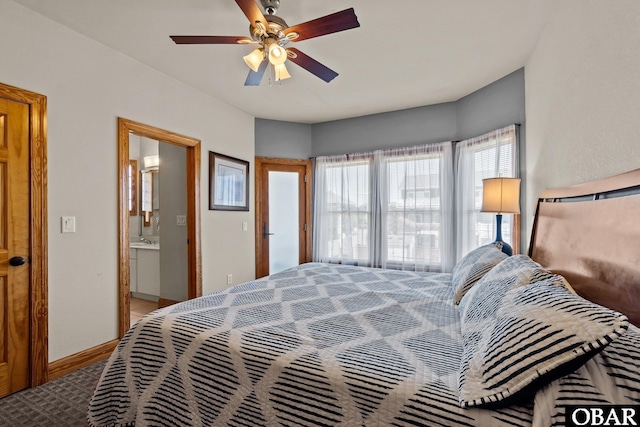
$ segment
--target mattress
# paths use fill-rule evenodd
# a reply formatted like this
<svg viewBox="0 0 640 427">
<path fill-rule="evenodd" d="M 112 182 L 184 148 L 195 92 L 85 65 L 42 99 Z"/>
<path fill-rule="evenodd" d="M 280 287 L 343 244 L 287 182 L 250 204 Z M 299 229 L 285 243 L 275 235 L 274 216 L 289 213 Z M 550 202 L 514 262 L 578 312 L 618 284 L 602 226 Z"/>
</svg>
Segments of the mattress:
<svg viewBox="0 0 640 427">
<path fill-rule="evenodd" d="M 89 406 L 88 419 L 91 426 L 162 425 L 195 426 L 274 426 L 278 425 L 325 426 L 530 426 L 564 425 L 564 408 L 566 404 L 608 403 L 640 404 L 640 334 L 635 326 L 576 371 L 551 382 L 527 400 L 499 409 L 462 408 L 457 397 L 462 341 L 458 309 L 454 302 L 450 274 L 411 272 L 311 263 L 254 281 L 156 311 L 140 320 L 125 336 L 109 359 Z"/>
</svg>

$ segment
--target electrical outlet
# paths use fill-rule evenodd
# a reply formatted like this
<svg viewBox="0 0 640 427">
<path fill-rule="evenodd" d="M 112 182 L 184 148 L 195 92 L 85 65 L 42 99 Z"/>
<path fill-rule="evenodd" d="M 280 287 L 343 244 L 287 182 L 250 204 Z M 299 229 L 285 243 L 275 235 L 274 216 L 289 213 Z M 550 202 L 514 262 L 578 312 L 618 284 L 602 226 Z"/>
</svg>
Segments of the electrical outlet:
<svg viewBox="0 0 640 427">
<path fill-rule="evenodd" d="M 227 284 L 230 285 L 232 284 L 232 274 L 227 274 Z"/>
</svg>

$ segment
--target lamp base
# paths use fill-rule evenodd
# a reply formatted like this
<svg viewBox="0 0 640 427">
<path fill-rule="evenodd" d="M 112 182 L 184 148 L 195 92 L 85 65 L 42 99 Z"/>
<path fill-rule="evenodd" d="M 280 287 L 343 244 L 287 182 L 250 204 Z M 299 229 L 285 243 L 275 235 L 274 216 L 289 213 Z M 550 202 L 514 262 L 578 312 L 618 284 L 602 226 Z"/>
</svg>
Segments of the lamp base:
<svg viewBox="0 0 640 427">
<path fill-rule="evenodd" d="M 499 240 L 497 240 L 492 243 L 495 245 L 504 253 L 509 256 L 513 256 L 513 251 L 511 246 L 507 243 L 503 241 Z"/>
<path fill-rule="evenodd" d="M 496 239 L 493 243 L 505 253 L 509 256 L 513 256 L 513 251 L 511 246 L 502 240 L 501 228 L 502 224 L 502 215 L 497 213 L 496 218 Z"/>
</svg>

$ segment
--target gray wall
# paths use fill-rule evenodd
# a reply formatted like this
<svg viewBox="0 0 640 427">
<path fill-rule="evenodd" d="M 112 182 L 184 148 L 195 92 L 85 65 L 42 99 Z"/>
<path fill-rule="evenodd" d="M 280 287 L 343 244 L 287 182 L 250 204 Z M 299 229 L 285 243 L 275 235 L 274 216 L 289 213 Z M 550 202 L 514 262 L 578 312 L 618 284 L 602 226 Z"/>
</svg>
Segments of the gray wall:
<svg viewBox="0 0 640 427">
<path fill-rule="evenodd" d="M 255 119 L 255 155 L 258 157 L 268 157 L 298 159 L 306 159 L 312 156 L 312 149 L 311 126 L 307 124 L 260 119 Z"/>
<path fill-rule="evenodd" d="M 174 301 L 183 301 L 187 299 L 188 289 L 187 226 L 177 226 L 177 215 L 186 215 L 187 208 L 186 155 L 186 148 L 160 142 L 159 147 L 160 164 L 159 183 L 159 198 L 161 219 L 160 228 L 160 297 Z"/>
<path fill-rule="evenodd" d="M 446 141 L 455 138 L 456 132 L 456 103 L 446 103 L 341 120 L 321 123 L 312 125 L 312 147 L 314 156 L 363 152 L 386 148 L 403 147 L 420 144 Z"/>
<path fill-rule="evenodd" d="M 403 147 L 419 144 L 471 138 L 514 123 L 525 124 L 524 69 L 520 69 L 455 102 L 433 105 L 311 125 L 313 156 L 360 152 L 386 148 Z M 524 140 L 521 140 L 521 152 L 524 152 Z"/>
<path fill-rule="evenodd" d="M 256 156 L 305 159 L 314 156 L 363 152 L 386 148 L 403 147 L 419 144 L 471 138 L 513 123 L 521 123 L 521 167 L 524 168 L 525 136 L 525 92 L 524 69 L 522 68 L 454 102 L 426 106 L 310 125 L 262 119 L 255 119 L 255 144 Z"/>
<path fill-rule="evenodd" d="M 493 130 L 515 123 L 521 123 L 524 127 L 525 119 L 525 96 L 524 69 L 522 68 L 473 93 L 456 101 L 457 129 L 456 140 L 462 140 L 478 136 Z"/>
</svg>

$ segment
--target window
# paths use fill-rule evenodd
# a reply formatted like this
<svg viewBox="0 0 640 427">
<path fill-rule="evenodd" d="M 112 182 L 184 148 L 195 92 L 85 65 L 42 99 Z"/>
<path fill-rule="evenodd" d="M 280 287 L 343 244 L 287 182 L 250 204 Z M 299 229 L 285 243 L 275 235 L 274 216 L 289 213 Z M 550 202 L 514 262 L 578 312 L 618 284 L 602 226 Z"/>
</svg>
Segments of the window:
<svg viewBox="0 0 640 427">
<path fill-rule="evenodd" d="M 458 238 L 457 245 L 457 260 L 479 246 L 493 242 L 496 235 L 496 216 L 492 213 L 481 213 L 483 186 L 482 182 L 483 178 L 500 177 L 517 177 L 517 159 L 516 126 L 512 125 L 475 138 L 459 142 L 456 147 L 457 167 L 456 181 Z M 502 234 L 505 241 L 511 243 L 516 249 L 518 242 L 514 242 L 514 215 L 504 214 L 503 219 Z"/>
<path fill-rule="evenodd" d="M 320 157 L 316 161 L 316 181 L 314 220 L 314 260 L 322 262 L 333 262 L 401 269 L 441 271 L 445 260 L 452 259 L 452 254 L 445 255 L 450 249 L 451 234 L 453 220 L 450 215 L 443 215 L 443 211 L 449 212 L 452 201 L 452 150 L 450 142 L 403 149 L 378 151 L 374 153 L 349 156 Z"/>
<path fill-rule="evenodd" d="M 314 214 L 314 253 L 321 262 L 338 262 L 363 265 L 369 265 L 371 257 L 370 233 L 371 217 L 371 194 L 370 176 L 371 158 L 367 155 L 357 155 L 353 156 L 335 156 L 328 158 L 318 158 L 316 164 L 316 198 Z"/>
<path fill-rule="evenodd" d="M 446 241 L 450 242 L 453 218 L 442 213 L 450 211 L 452 187 L 451 180 L 451 143 L 443 143 L 410 148 L 381 151 L 374 153 L 379 164 L 379 182 L 381 227 L 379 265 L 385 268 L 407 269 L 422 271 L 440 271 L 447 267 L 442 265 L 447 259 L 450 246 Z"/>
<path fill-rule="evenodd" d="M 495 214 L 480 212 L 482 201 L 482 179 L 492 177 L 517 177 L 517 150 L 515 125 L 482 136 L 456 144 L 456 173 L 454 177 L 453 143 L 449 142 L 400 149 L 382 150 L 364 154 L 321 157 L 316 159 L 314 207 L 314 243 L 313 260 L 321 262 L 332 262 L 419 271 L 451 271 L 457 259 L 474 248 L 493 241 L 495 237 Z M 513 244 L 513 215 L 503 215 L 503 239 Z"/>
</svg>

